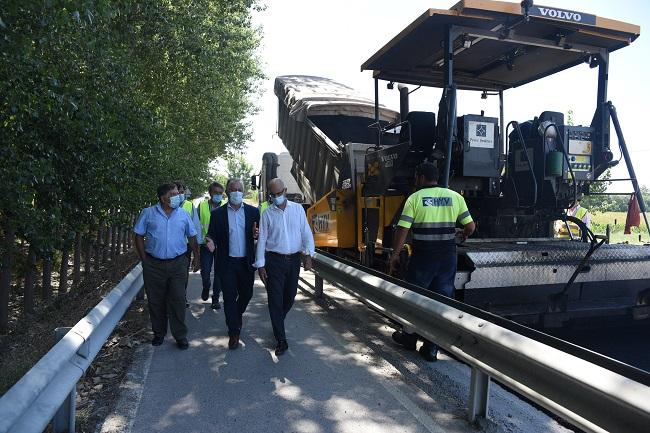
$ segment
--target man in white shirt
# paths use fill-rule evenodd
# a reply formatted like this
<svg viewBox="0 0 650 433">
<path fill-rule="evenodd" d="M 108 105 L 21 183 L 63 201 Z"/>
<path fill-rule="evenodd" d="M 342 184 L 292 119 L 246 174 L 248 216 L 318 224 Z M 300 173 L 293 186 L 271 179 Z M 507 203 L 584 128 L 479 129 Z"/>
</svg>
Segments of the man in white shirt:
<svg viewBox="0 0 650 433">
<path fill-rule="evenodd" d="M 269 182 L 269 192 L 273 202 L 261 216 L 259 235 L 256 252 L 256 265 L 260 277 L 266 287 L 268 298 L 268 306 L 273 329 L 277 343 L 275 354 L 279 356 L 285 352 L 288 348 L 285 331 L 284 321 L 293 304 L 296 295 L 301 262 L 301 255 L 305 254 L 304 270 L 310 270 L 312 266 L 312 258 L 314 254 L 314 242 L 312 233 L 302 206 L 286 199 L 286 187 L 281 179 L 275 178 Z"/>
</svg>

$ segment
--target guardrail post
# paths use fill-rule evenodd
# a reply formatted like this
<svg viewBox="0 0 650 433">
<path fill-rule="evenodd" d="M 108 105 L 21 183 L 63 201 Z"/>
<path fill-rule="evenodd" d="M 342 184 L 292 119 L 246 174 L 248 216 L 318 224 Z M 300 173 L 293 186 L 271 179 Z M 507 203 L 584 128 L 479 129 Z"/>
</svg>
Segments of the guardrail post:
<svg viewBox="0 0 650 433">
<path fill-rule="evenodd" d="M 315 273 L 315 281 L 314 286 L 315 296 L 320 299 L 323 295 L 323 278 Z"/>
<path fill-rule="evenodd" d="M 486 418 L 487 414 L 489 395 L 489 391 L 490 377 L 485 373 L 474 367 L 473 367 L 471 372 L 470 387 L 470 392 L 468 408 L 468 417 L 470 422 L 474 422 L 478 417 Z"/>
<path fill-rule="evenodd" d="M 52 429 L 53 433 L 75 433 L 76 403 L 76 383 L 75 385 L 58 410 L 52 421 Z M 57 342 L 63 338 L 71 328 L 69 327 L 59 327 L 55 329 L 55 338 Z"/>
</svg>

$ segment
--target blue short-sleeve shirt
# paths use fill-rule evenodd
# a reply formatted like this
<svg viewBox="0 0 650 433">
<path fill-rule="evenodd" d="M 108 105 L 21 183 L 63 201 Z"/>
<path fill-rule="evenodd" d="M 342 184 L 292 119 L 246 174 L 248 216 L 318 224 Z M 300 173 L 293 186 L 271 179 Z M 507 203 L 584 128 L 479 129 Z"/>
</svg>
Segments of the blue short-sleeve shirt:
<svg viewBox="0 0 650 433">
<path fill-rule="evenodd" d="M 137 234 L 145 237 L 145 251 L 152 256 L 159 259 L 171 259 L 179 256 L 187 251 L 187 238 L 198 235 L 196 229 L 188 213 L 180 208 L 174 209 L 168 216 L 159 203 L 143 210 L 134 227 L 133 231 Z"/>
</svg>

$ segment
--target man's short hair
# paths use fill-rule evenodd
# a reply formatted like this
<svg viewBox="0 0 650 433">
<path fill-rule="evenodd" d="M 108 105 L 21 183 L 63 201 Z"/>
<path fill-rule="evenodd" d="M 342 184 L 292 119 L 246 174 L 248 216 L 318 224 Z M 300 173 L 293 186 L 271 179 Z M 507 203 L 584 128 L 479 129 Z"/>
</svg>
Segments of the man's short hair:
<svg viewBox="0 0 650 433">
<path fill-rule="evenodd" d="M 242 180 L 238 178 L 232 178 L 228 180 L 226 186 L 226 190 L 234 183 L 240 183 L 242 186 L 242 190 L 244 190 L 244 184 Z"/>
<path fill-rule="evenodd" d="M 219 188 L 222 190 L 225 190 L 223 186 L 218 182 L 213 182 L 209 185 L 208 192 L 211 193 L 214 189 Z"/>
<path fill-rule="evenodd" d="M 424 176 L 425 180 L 430 181 L 438 181 L 439 172 L 435 164 L 431 162 L 426 161 L 416 166 L 416 176 Z"/>
<path fill-rule="evenodd" d="M 175 183 L 165 183 L 160 185 L 157 189 L 157 194 L 159 199 L 163 196 L 167 194 L 167 193 L 175 188 L 177 188 L 177 184 Z"/>
</svg>

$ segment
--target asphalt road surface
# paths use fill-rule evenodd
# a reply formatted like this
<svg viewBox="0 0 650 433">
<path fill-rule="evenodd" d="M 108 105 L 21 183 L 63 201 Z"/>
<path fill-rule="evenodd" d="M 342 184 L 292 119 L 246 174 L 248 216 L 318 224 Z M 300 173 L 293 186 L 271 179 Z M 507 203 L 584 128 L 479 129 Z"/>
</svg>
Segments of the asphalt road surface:
<svg viewBox="0 0 650 433">
<path fill-rule="evenodd" d="M 564 427 L 495 384 L 491 386 L 489 419 L 476 426 L 465 421 L 470 371 L 468 367 L 444 355 L 435 363 L 425 363 L 416 352 L 403 351 L 392 342 L 390 336 L 394 329 L 391 323 L 353 298 L 329 285 L 325 286 L 326 298 L 316 299 L 308 292 L 299 292 L 296 302 L 287 319 L 288 352 L 279 358 L 273 354 L 274 344 L 263 285 L 257 280 L 254 296 L 245 315 L 241 347 L 233 352 L 227 349 L 227 334 L 222 311 L 214 312 L 200 298 L 200 275 L 191 274 L 188 293 L 191 304 L 187 317 L 190 333 L 190 349 L 179 351 L 170 336 L 161 347 L 143 346 L 121 387 L 122 391 L 118 405 L 99 430 L 103 433 L 118 432 L 136 433 L 153 432 L 303 432 L 307 433 L 342 432 L 376 433 L 393 432 L 567 432 Z M 311 273 L 303 273 L 306 279 L 314 278 Z"/>
</svg>

